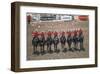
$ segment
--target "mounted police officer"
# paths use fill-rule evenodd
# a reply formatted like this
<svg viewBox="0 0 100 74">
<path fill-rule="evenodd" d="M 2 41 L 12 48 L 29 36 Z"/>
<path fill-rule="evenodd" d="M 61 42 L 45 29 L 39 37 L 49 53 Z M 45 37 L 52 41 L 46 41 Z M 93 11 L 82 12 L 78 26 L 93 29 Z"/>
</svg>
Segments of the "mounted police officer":
<svg viewBox="0 0 100 74">
<path fill-rule="evenodd" d="M 27 22 L 29 25 L 32 19 L 31 15 L 27 15 Z"/>
<path fill-rule="evenodd" d="M 62 32 L 62 34 L 60 38 L 61 46 L 63 50 L 63 52 L 66 52 L 67 50 L 65 47 L 66 41 L 65 32 Z"/>
<path fill-rule="evenodd" d="M 78 50 L 77 46 L 78 48 L 78 39 L 77 30 L 74 30 L 73 35 L 74 33 L 73 38 L 73 42 L 75 51 L 76 50 Z"/>
<path fill-rule="evenodd" d="M 80 28 L 79 33 L 78 39 L 79 45 L 80 50 L 85 50 L 83 46 L 84 39 L 83 32 Z"/>
<path fill-rule="evenodd" d="M 70 30 L 68 33 L 67 31 L 67 42 L 69 50 L 69 51 L 73 51 L 71 47 L 72 43 L 72 38 Z"/>
<path fill-rule="evenodd" d="M 45 52 L 45 47 L 44 49 L 45 43 L 45 39 L 44 32 L 41 32 L 39 40 L 39 42 L 41 54 L 44 54 Z"/>
<path fill-rule="evenodd" d="M 56 32 L 55 31 L 53 41 L 55 53 L 56 51 L 58 54 L 59 50 L 57 47 L 59 43 L 58 33 Z"/>
<path fill-rule="evenodd" d="M 33 54 L 37 54 L 38 56 L 39 53 L 37 49 L 37 47 L 39 43 L 38 32 L 36 32 L 38 31 L 34 32 L 34 36 L 32 40 L 33 50 Z"/>
<path fill-rule="evenodd" d="M 53 42 L 52 35 L 52 34 L 49 30 L 48 35 L 46 41 L 47 47 L 47 51 L 50 53 L 54 52 L 53 51 L 51 48 Z"/>
</svg>

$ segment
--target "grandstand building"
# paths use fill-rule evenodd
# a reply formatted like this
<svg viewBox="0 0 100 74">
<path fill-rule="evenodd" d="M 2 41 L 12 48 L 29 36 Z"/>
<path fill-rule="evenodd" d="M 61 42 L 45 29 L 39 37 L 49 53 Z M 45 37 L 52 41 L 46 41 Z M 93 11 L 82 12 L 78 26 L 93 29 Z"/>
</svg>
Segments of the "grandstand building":
<svg viewBox="0 0 100 74">
<path fill-rule="evenodd" d="M 32 14 L 34 13 L 28 13 L 31 15 L 32 19 L 33 22 L 40 21 L 69 21 L 74 20 L 74 16 L 65 14 L 50 14 L 44 13 L 46 14 L 42 13 L 44 14 L 40 13 L 42 14 L 36 13 Z"/>
</svg>

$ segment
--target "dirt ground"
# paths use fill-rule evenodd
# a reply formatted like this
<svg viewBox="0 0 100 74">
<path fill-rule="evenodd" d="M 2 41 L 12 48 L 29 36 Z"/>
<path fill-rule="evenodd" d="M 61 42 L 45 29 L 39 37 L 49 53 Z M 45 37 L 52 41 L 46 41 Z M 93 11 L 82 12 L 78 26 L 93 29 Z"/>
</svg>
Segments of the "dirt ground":
<svg viewBox="0 0 100 74">
<path fill-rule="evenodd" d="M 68 22 L 69 21 L 63 22 L 65 21 L 50 22 L 31 22 L 31 24 L 27 24 L 27 60 L 43 60 L 58 59 L 62 59 L 77 58 L 88 58 L 89 56 L 89 42 L 88 44 L 89 40 L 89 34 L 88 30 L 89 31 L 88 27 L 89 25 L 89 21 L 77 21 L 73 20 L 75 21 L 70 21 Z M 59 42 L 58 48 L 60 49 L 60 53 L 56 54 L 58 53 L 51 53 L 53 54 L 47 53 L 43 55 L 36 55 L 32 54 L 33 50 L 32 41 L 32 31 L 35 31 L 36 29 L 41 32 L 42 31 L 47 32 L 48 30 L 52 31 L 56 31 L 58 32 L 63 31 L 67 31 L 71 29 L 75 29 L 76 28 L 82 28 L 84 36 L 84 45 L 85 51 L 79 51 L 81 52 L 77 51 L 72 52 L 70 51 L 65 52 L 67 53 L 62 52 L 61 45 Z M 67 42 L 65 47 L 67 48 L 68 47 L 67 44 Z M 48 46 L 45 46 L 45 51 L 47 47 Z M 53 46 L 52 45 L 52 50 L 54 50 Z M 40 51 L 40 49 L 38 46 L 38 50 Z M 71 23 L 73 22 L 73 24 Z"/>
</svg>

